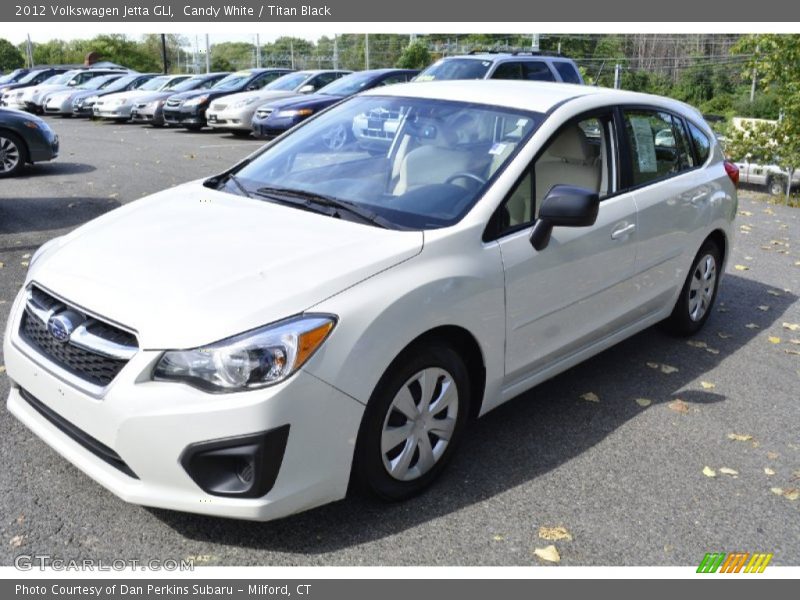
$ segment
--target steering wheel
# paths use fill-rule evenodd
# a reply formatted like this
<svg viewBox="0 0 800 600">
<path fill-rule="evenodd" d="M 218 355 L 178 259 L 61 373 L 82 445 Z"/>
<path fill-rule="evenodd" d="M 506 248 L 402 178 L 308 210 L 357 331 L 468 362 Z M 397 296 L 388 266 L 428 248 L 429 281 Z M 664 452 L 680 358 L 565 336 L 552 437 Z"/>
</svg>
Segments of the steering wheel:
<svg viewBox="0 0 800 600">
<path fill-rule="evenodd" d="M 472 173 L 468 172 L 458 172 L 449 176 L 445 181 L 446 184 L 450 184 L 454 181 L 460 179 L 467 179 L 471 180 L 479 185 L 483 185 L 487 182 L 484 179 Z"/>
</svg>

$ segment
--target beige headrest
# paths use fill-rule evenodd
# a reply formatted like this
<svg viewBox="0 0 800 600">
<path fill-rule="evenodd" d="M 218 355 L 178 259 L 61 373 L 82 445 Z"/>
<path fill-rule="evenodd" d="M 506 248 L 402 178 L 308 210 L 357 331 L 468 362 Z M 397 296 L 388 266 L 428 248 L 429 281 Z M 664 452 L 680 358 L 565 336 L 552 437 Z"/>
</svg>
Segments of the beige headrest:
<svg viewBox="0 0 800 600">
<path fill-rule="evenodd" d="M 551 143 L 546 152 L 550 156 L 571 161 L 585 161 L 589 156 L 585 134 L 577 124 L 569 125 L 559 133 L 558 137 Z"/>
</svg>

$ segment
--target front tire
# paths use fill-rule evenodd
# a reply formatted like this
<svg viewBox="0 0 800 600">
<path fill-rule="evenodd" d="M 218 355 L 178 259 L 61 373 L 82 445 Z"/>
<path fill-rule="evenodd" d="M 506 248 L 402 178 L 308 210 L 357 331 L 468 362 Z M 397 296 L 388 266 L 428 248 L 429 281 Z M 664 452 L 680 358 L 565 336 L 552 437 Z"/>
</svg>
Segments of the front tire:
<svg viewBox="0 0 800 600">
<path fill-rule="evenodd" d="M 420 493 L 438 477 L 449 461 L 463 434 L 470 412 L 471 393 L 468 374 L 462 359 L 452 348 L 440 342 L 435 342 L 406 351 L 387 371 L 378 384 L 366 408 L 356 445 L 353 469 L 354 482 L 362 489 L 387 501 L 399 501 Z"/>
<path fill-rule="evenodd" d="M 686 336 L 693 335 L 702 328 L 710 315 L 717 294 L 722 262 L 721 252 L 715 242 L 708 240 L 704 244 L 696 256 L 672 313 L 665 323 L 669 331 L 680 336 Z"/>
<path fill-rule="evenodd" d="M 783 181 L 779 178 L 771 178 L 767 184 L 768 191 L 770 195 L 775 196 L 782 196 L 785 192 L 785 187 Z"/>
<path fill-rule="evenodd" d="M 26 148 L 23 141 L 16 135 L 10 132 L 0 131 L 0 178 L 14 176 L 18 174 L 23 170 L 26 160 Z"/>
</svg>

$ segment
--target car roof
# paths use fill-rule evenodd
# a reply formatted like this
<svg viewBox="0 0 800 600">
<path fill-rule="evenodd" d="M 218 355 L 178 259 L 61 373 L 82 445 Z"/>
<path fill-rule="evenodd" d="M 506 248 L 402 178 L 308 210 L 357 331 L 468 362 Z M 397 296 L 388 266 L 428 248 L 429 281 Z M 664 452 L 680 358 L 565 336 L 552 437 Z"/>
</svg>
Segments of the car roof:
<svg viewBox="0 0 800 600">
<path fill-rule="evenodd" d="M 465 59 L 470 59 L 484 61 L 496 61 L 508 59 L 519 60 L 525 60 L 575 62 L 570 58 L 562 55 L 542 54 L 534 52 L 519 52 L 515 53 L 507 52 L 477 52 L 469 54 L 449 56 L 445 56 L 440 60 Z"/>
<path fill-rule="evenodd" d="M 684 103 L 659 96 L 627 91 L 584 85 L 497 79 L 498 80 L 453 80 L 401 83 L 386 87 L 365 91 L 361 95 L 393 96 L 448 100 L 462 102 L 466 100 L 477 103 L 545 113 L 568 101 L 581 97 L 594 96 L 604 96 L 608 104 L 654 104 L 671 107 L 682 112 L 689 110 L 696 111 Z"/>
</svg>

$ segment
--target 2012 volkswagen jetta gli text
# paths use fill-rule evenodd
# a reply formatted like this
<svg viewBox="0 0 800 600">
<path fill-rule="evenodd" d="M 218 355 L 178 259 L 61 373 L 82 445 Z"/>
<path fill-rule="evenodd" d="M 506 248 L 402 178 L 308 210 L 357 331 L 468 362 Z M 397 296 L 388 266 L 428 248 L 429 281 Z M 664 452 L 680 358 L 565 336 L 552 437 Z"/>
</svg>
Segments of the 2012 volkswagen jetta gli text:
<svg viewBox="0 0 800 600">
<path fill-rule="evenodd" d="M 582 86 L 511 81 L 459 81 L 402 84 L 361 94 L 315 116 L 221 175 L 173 188 L 119 208 L 38 249 L 12 311 L 4 342 L 11 412 L 62 455 L 125 501 L 178 510 L 265 521 L 345 497 L 350 482 L 385 499 L 398 500 L 421 491 L 441 473 L 472 420 L 552 376 L 661 320 L 679 334 L 692 334 L 708 319 L 731 244 L 737 170 L 725 161 L 712 131 L 694 109 L 666 98 Z M 353 122 L 370 123 L 384 145 L 367 144 L 363 127 L 353 136 Z M 325 135 L 345 129 L 344 143 L 332 149 Z M 389 131 L 381 126 L 388 116 L 398 124 Z"/>
</svg>

